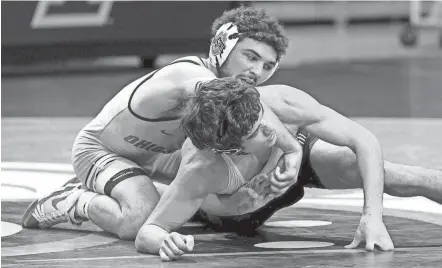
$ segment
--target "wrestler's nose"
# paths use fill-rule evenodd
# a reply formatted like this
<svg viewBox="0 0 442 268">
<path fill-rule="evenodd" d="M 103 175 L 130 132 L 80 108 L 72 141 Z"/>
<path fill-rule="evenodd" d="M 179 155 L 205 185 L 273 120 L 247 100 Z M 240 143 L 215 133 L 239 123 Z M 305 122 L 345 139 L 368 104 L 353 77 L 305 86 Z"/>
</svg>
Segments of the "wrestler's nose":
<svg viewBox="0 0 442 268">
<path fill-rule="evenodd" d="M 272 129 L 270 124 L 264 120 L 263 120 L 261 124 L 262 128 L 262 131 L 264 135 L 268 137 L 269 136 L 273 134 L 273 129 Z"/>
<path fill-rule="evenodd" d="M 257 64 L 254 64 L 251 70 L 251 74 L 253 74 L 255 76 L 256 80 L 259 80 L 261 77 L 263 73 L 263 64 L 259 63 L 255 63 Z"/>
</svg>

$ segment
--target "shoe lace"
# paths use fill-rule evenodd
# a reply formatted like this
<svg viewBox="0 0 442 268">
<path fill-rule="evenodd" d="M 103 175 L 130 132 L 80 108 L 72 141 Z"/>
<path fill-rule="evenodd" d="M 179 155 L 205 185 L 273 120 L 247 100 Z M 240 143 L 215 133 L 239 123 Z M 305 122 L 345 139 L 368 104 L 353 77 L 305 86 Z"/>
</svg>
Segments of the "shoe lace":
<svg viewBox="0 0 442 268">
<path fill-rule="evenodd" d="M 34 218 L 40 223 L 38 224 L 40 228 L 47 228 L 60 223 L 67 222 L 69 221 L 69 217 L 67 211 L 62 209 L 60 210 L 56 210 L 50 213 L 45 214 L 43 210 L 42 205 L 39 205 L 33 214 Z"/>
</svg>

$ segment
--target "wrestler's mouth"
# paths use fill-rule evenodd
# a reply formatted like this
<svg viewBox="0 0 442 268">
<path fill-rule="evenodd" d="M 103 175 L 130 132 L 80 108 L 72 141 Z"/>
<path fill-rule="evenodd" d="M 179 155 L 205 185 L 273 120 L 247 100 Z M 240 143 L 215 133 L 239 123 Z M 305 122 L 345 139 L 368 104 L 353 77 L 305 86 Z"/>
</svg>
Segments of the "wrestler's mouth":
<svg viewBox="0 0 442 268">
<path fill-rule="evenodd" d="M 241 76 L 237 76 L 237 78 L 246 83 L 250 85 L 256 86 L 257 80 L 257 78 L 255 77 L 251 77 L 243 75 L 239 75 Z"/>
</svg>

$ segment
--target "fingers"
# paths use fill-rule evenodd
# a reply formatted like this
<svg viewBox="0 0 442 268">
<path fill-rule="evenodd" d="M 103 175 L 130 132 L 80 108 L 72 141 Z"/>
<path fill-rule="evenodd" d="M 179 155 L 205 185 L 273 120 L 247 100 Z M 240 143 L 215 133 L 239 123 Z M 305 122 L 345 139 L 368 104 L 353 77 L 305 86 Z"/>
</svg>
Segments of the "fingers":
<svg viewBox="0 0 442 268">
<path fill-rule="evenodd" d="M 276 178 L 276 173 L 274 176 L 273 173 L 270 177 L 270 183 L 272 186 L 273 187 L 277 187 L 275 188 L 281 189 L 286 187 L 293 183 L 293 181 L 291 180 L 286 180 L 280 181 L 280 180 Z M 277 168 L 274 173 L 279 169 Z"/>
<path fill-rule="evenodd" d="M 165 241 L 168 245 L 169 249 L 173 252 L 174 255 L 179 256 L 183 254 L 186 249 L 186 245 L 184 240 L 179 233 L 172 233 L 169 237 L 165 239 Z"/>
<path fill-rule="evenodd" d="M 350 245 L 345 246 L 346 249 L 352 249 L 357 248 L 361 241 L 360 235 L 357 234 L 359 233 L 356 233 L 354 238 Z"/>
<path fill-rule="evenodd" d="M 298 169 L 295 167 L 287 167 L 286 165 L 285 171 L 281 174 L 279 165 L 275 170 L 275 177 L 280 181 L 285 181 L 287 180 L 292 181 L 296 178 L 298 173 Z"/>
<path fill-rule="evenodd" d="M 260 174 L 256 176 L 251 180 L 250 186 L 257 194 L 262 195 L 268 192 L 265 192 L 270 189 L 266 188 L 270 186 L 270 182 L 268 176 L 265 174 Z"/>
<path fill-rule="evenodd" d="M 378 245 L 379 249 L 383 251 L 390 251 L 394 250 L 394 245 L 391 239 L 383 239 L 382 238 L 380 242 L 375 242 L 375 241 L 371 239 L 367 239 L 365 247 L 365 250 L 370 251 L 374 251 L 375 247 L 375 245 Z M 352 249 L 357 248 L 362 241 L 362 239 L 360 235 L 355 235 L 355 237 L 351 244 L 350 244 L 344 247 L 347 249 Z"/>
<path fill-rule="evenodd" d="M 187 249 L 188 252 L 192 251 L 194 247 L 194 237 L 192 235 L 188 235 L 184 237 L 185 239 L 185 241 Z"/>
<path fill-rule="evenodd" d="M 161 247 L 159 251 L 159 254 L 162 261 L 172 261 L 172 259 L 168 257 L 168 256 L 164 251 L 162 247 Z"/>
<path fill-rule="evenodd" d="M 189 252 L 193 250 L 194 246 L 194 238 L 190 235 L 184 236 L 180 234 L 174 232 L 167 236 L 164 240 L 160 248 L 159 253 L 162 261 L 170 261 L 175 260 L 182 256 L 185 252 Z"/>
<path fill-rule="evenodd" d="M 166 260 L 164 261 L 172 261 L 177 259 L 182 255 L 178 255 L 174 254 L 172 250 L 167 246 L 165 246 L 161 247 L 161 248 L 166 256 L 168 257 L 164 259 Z"/>
<path fill-rule="evenodd" d="M 374 251 L 375 245 L 377 245 L 381 251 L 390 251 L 394 250 L 394 246 L 391 240 L 387 241 L 386 242 L 383 238 L 380 242 L 376 242 L 372 241 L 367 242 L 365 248 L 368 251 Z"/>
<path fill-rule="evenodd" d="M 380 239 L 382 240 L 379 243 L 375 243 L 379 246 L 380 250 L 385 251 L 390 251 L 394 250 L 394 245 L 391 239 L 391 238 L 387 237 L 389 238 Z"/>
<path fill-rule="evenodd" d="M 374 249 L 374 245 L 375 245 L 374 241 L 370 240 L 367 240 L 365 248 L 367 251 L 373 251 Z"/>
</svg>

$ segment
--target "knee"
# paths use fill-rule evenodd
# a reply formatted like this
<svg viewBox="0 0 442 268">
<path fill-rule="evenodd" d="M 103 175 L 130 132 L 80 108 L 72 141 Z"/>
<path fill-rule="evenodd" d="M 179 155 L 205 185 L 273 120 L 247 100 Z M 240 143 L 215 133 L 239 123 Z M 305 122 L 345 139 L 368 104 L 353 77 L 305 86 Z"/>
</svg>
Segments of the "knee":
<svg viewBox="0 0 442 268">
<path fill-rule="evenodd" d="M 346 147 L 342 147 L 339 152 L 339 155 L 338 159 L 339 159 L 337 167 L 341 170 L 341 174 L 345 177 L 350 178 L 355 178 L 359 175 L 359 171 L 357 163 L 357 159 L 355 153 L 350 149 Z"/>
<path fill-rule="evenodd" d="M 127 228 L 122 226 L 118 232 L 117 233 L 117 237 L 122 240 L 133 241 L 135 240 L 138 230 L 136 230 L 132 228 Z"/>
<path fill-rule="evenodd" d="M 121 204 L 122 209 L 121 214 L 118 220 L 118 228 L 117 235 L 120 239 L 125 240 L 135 240 L 137 234 L 139 230 L 146 221 L 154 208 L 150 206 L 138 206 L 134 205 L 132 206 L 128 206 Z"/>
<path fill-rule="evenodd" d="M 349 168 L 356 167 L 357 163 L 357 160 L 356 155 L 350 148 L 346 147 L 341 147 L 340 154 L 340 158 L 342 162 L 342 164 L 345 168 Z"/>
<path fill-rule="evenodd" d="M 120 240 L 127 240 L 134 241 L 140 228 L 141 228 L 147 218 L 140 214 L 138 215 L 133 215 L 123 214 L 119 220 L 118 221 L 118 229 L 116 234 Z"/>
</svg>

